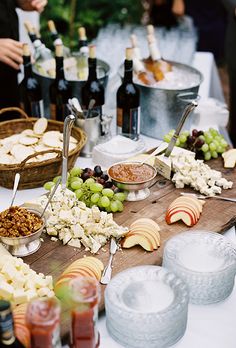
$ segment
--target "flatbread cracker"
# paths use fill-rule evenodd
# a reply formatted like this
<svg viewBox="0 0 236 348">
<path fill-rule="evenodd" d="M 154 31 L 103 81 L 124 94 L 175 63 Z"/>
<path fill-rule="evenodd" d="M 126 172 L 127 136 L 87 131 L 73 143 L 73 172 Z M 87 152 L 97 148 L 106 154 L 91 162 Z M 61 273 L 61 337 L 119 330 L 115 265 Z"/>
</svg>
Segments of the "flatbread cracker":
<svg viewBox="0 0 236 348">
<path fill-rule="evenodd" d="M 0 159 L 0 163 L 3 164 L 13 164 L 14 162 L 13 163 L 14 158 L 13 156 L 6 154 L 1 154 Z"/>
<path fill-rule="evenodd" d="M 21 137 L 19 140 L 19 142 L 20 144 L 28 146 L 29 145 L 33 145 L 37 143 L 38 143 L 38 138 L 29 137 L 27 136 L 23 136 L 25 137 Z"/>
<path fill-rule="evenodd" d="M 46 131 L 48 124 L 48 120 L 46 118 L 42 117 L 43 118 L 39 118 L 35 123 L 33 127 L 33 130 L 35 134 L 41 135 Z"/>
</svg>

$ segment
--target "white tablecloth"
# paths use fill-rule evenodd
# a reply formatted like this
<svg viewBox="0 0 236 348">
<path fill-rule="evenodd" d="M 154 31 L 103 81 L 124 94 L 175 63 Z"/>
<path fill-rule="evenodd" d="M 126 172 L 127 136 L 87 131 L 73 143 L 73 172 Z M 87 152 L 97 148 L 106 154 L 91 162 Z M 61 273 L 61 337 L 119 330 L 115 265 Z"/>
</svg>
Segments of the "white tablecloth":
<svg viewBox="0 0 236 348">
<path fill-rule="evenodd" d="M 235 328 L 236 308 L 236 286 L 233 291 L 230 297 L 223 302 L 218 304 L 203 306 L 189 305 L 189 313 L 187 329 L 183 338 L 173 347 L 182 348 L 236 348 L 236 332 Z M 194 61 L 194 66 L 200 70 L 204 74 L 204 79 L 199 92 L 201 96 L 217 98 L 224 101 L 219 79 L 212 54 L 210 53 L 196 53 Z M 101 336 L 101 348 L 117 348 L 122 347 L 110 338 L 105 326 L 105 314 L 100 316 L 98 325 Z M 21 204 L 25 201 L 32 199 L 45 192 L 42 188 L 19 191 L 14 204 Z M 0 212 L 9 205 L 11 198 L 11 191 L 4 188 L 0 187 Z M 147 149 L 157 146 L 157 140 L 145 137 L 143 137 L 147 145 Z M 90 165 L 91 161 L 84 158 L 78 158 L 77 165 L 82 167 L 86 167 Z M 236 243 L 234 228 L 226 233 L 226 237 L 231 239 Z M 222 201 L 222 208 L 224 203 Z"/>
</svg>

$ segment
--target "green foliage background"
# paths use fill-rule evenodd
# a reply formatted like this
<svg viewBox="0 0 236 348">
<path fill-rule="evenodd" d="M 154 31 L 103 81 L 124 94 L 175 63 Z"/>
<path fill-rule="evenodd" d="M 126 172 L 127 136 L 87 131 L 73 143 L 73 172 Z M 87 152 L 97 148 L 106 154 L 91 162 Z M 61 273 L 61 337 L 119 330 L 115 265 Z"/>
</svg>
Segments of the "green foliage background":
<svg viewBox="0 0 236 348">
<path fill-rule="evenodd" d="M 52 45 L 47 27 L 47 22 L 50 18 L 54 20 L 58 31 L 61 35 L 65 44 L 66 45 L 76 49 L 78 40 L 77 32 L 78 26 L 85 26 L 89 40 L 90 40 L 96 37 L 98 31 L 101 27 L 113 22 L 123 25 L 126 23 L 140 23 L 141 18 L 143 11 L 141 0 L 48 0 L 48 4 L 44 12 L 41 16 L 41 32 L 44 40 L 50 48 Z"/>
</svg>

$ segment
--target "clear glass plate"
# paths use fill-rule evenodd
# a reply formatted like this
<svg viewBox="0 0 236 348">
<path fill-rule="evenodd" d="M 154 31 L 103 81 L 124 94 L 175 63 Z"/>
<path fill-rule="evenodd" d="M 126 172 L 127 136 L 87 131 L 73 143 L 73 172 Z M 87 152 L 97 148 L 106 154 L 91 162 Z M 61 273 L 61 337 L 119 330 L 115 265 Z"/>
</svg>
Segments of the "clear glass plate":
<svg viewBox="0 0 236 348">
<path fill-rule="evenodd" d="M 186 328 L 187 320 L 188 298 L 189 297 L 187 288 L 184 282 L 175 275 L 162 267 L 156 266 L 140 266 L 128 269 L 120 273 L 113 278 L 107 287 L 105 293 L 106 323 L 108 331 L 113 338 L 125 347 L 142 348 L 146 346 L 150 348 L 162 348 L 171 346 L 183 336 Z"/>
<path fill-rule="evenodd" d="M 208 304 L 221 301 L 228 297 L 232 291 L 234 284 L 234 280 L 236 272 L 236 251 L 231 243 L 223 236 L 217 233 L 204 231 L 195 231 L 190 232 L 188 231 L 177 235 L 169 240 L 165 245 L 163 259 L 163 266 L 172 271 L 186 282 L 190 291 L 190 302 L 197 304 Z"/>
</svg>

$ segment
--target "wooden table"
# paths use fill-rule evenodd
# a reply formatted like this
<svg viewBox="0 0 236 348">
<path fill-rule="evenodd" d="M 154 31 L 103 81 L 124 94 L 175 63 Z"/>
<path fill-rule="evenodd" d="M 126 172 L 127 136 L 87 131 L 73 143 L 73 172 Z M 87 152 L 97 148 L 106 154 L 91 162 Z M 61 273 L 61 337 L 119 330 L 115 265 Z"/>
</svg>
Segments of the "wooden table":
<svg viewBox="0 0 236 348">
<path fill-rule="evenodd" d="M 113 275 L 129 267 L 146 264 L 152 264 L 161 265 L 164 245 L 169 238 L 179 233 L 190 229 L 181 222 L 176 223 L 168 226 L 165 221 L 165 214 L 168 206 L 179 194 L 183 189 L 179 190 L 174 187 L 173 183 L 159 176 L 157 182 L 151 189 L 151 194 L 147 199 L 136 202 L 126 202 L 124 211 L 115 215 L 115 221 L 121 225 L 125 226 L 129 226 L 131 222 L 141 217 L 147 217 L 151 218 L 157 222 L 161 229 L 161 246 L 157 251 L 151 252 L 147 252 L 138 246 L 128 249 L 119 250 L 114 257 L 113 266 Z M 41 248 L 35 253 L 23 259 L 37 272 L 41 272 L 52 275 L 55 280 L 68 265 L 77 259 L 91 253 L 68 246 L 63 246 L 60 241 L 52 242 L 48 236 L 45 236 Z M 208 199 L 205 204 L 199 222 L 190 230 L 208 230 L 222 233 L 234 225 L 236 221 L 236 207 L 235 203 L 220 200 Z M 234 182 L 233 188 L 229 190 L 223 190 L 223 195 L 227 195 L 227 197 L 236 197 L 236 180 L 235 169 L 224 169 L 220 158 L 209 163 L 212 168 L 220 170 L 225 178 Z M 105 246 L 105 251 L 99 251 L 98 257 L 106 266 L 109 256 L 109 247 Z M 104 295 L 105 286 L 102 284 L 102 297 L 100 305 L 100 309 L 104 308 Z M 68 325 L 62 325 L 66 332 Z M 194 192 L 187 188 L 183 191 L 190 192 Z"/>
</svg>

